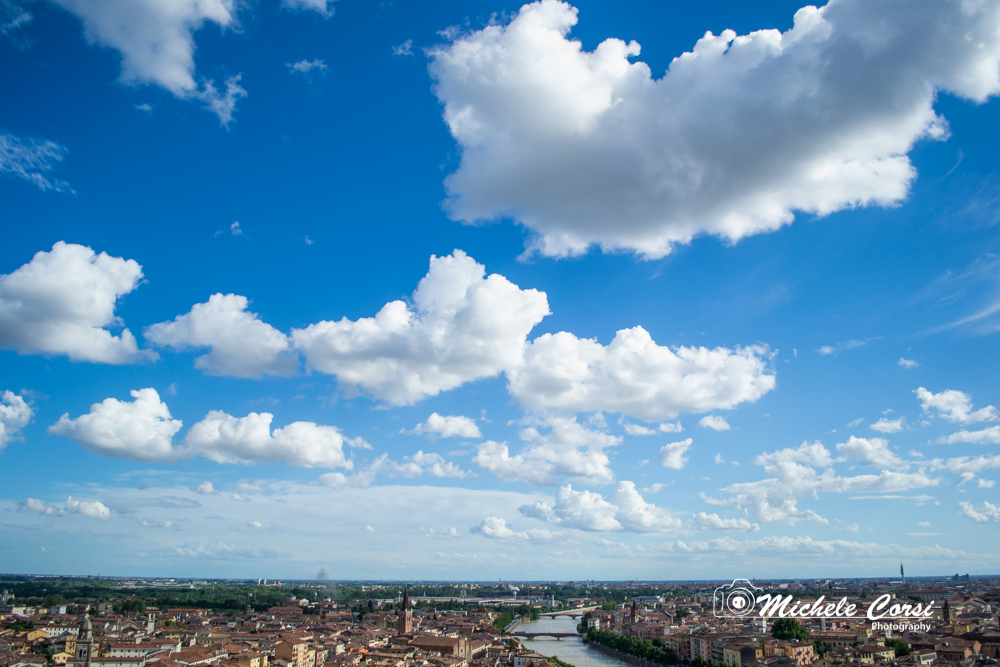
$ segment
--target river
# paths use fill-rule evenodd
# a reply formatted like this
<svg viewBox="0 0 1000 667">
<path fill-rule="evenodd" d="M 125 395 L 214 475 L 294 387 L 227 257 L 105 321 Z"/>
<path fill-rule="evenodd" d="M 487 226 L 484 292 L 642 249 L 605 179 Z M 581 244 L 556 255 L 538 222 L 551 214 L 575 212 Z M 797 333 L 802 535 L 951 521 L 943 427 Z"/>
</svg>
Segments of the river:
<svg viewBox="0 0 1000 667">
<path fill-rule="evenodd" d="M 520 639 L 525 647 L 547 656 L 557 656 L 560 660 L 570 663 L 576 667 L 634 667 L 633 665 L 591 648 L 576 637 L 556 640 L 548 638 L 528 639 Z M 566 616 L 551 618 L 541 618 L 535 621 L 524 621 L 515 628 L 513 632 L 575 632 L 579 620 Z"/>
</svg>

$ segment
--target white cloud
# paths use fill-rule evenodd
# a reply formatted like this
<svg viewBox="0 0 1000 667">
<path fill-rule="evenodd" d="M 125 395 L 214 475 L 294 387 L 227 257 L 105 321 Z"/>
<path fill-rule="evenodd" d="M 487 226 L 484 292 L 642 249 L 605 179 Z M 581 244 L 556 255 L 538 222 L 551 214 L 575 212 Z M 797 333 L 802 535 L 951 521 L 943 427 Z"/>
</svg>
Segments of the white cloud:
<svg viewBox="0 0 1000 667">
<path fill-rule="evenodd" d="M 837 445 L 837 451 L 847 459 L 858 460 L 862 465 L 892 469 L 906 468 L 908 464 L 888 449 L 888 441 L 882 438 L 859 438 L 852 435 L 848 441 Z"/>
<path fill-rule="evenodd" d="M 270 426 L 274 416 L 269 413 L 250 413 L 245 417 L 237 418 L 221 411 L 210 411 L 205 418 L 191 427 L 184 439 L 183 456 L 199 455 L 219 463 L 234 463 L 249 464 L 282 460 L 293 466 L 352 469 L 353 464 L 344 455 L 343 448 L 348 441 L 337 427 L 323 426 L 310 422 L 295 422 L 272 432 Z"/>
<path fill-rule="evenodd" d="M 479 469 L 491 472 L 504 481 L 525 481 L 536 485 L 551 486 L 557 485 L 562 478 L 586 484 L 604 484 L 613 481 L 613 474 L 609 466 L 610 461 L 604 450 L 622 443 L 622 438 L 586 428 L 574 419 L 552 417 L 536 425 L 523 429 L 519 436 L 528 446 L 521 452 L 511 457 L 507 443 L 487 441 L 479 445 L 473 462 Z M 549 427 L 548 434 L 538 429 Z"/>
<path fill-rule="evenodd" d="M 724 464 L 727 461 L 722 457 L 721 453 L 717 453 L 713 458 L 713 461 L 718 465 Z"/>
<path fill-rule="evenodd" d="M 140 265 L 133 260 L 112 257 L 103 252 L 97 256 L 89 247 L 59 241 L 49 252 L 38 252 L 31 261 L 9 274 L 0 276 L 0 348 L 15 350 L 22 354 L 67 355 L 71 360 L 122 364 L 157 358 L 155 353 L 138 349 L 133 334 L 126 328 L 116 337 L 107 329 L 123 325 L 114 313 L 118 299 L 136 288 L 143 276 Z"/>
<path fill-rule="evenodd" d="M 269 530 L 270 526 L 259 521 L 255 520 L 252 520 L 247 523 L 247 527 L 257 530 Z"/>
<path fill-rule="evenodd" d="M 820 474 L 814 469 L 788 458 L 763 455 L 770 458 L 757 457 L 758 464 L 776 461 L 763 467 L 768 478 L 758 481 L 736 483 L 721 490 L 729 496 L 719 500 L 702 494 L 702 499 L 713 505 L 737 507 L 746 511 L 752 509 L 759 520 L 766 523 L 778 521 L 794 524 L 799 521 L 809 521 L 824 525 L 830 522 L 813 511 L 800 509 L 797 503 L 804 497 L 818 498 L 820 492 L 886 494 L 939 485 L 939 480 L 928 477 L 924 471 L 909 473 L 882 470 L 878 475 L 870 474 L 841 478 L 831 468 Z M 862 439 L 852 439 L 844 450 L 856 457 L 884 455 L 878 446 Z M 782 450 L 789 453 L 797 450 Z"/>
<path fill-rule="evenodd" d="M 796 449 L 788 448 L 758 455 L 754 460 L 755 464 L 761 466 L 782 461 L 800 463 L 817 467 L 828 467 L 833 465 L 834 460 L 830 452 L 818 441 L 811 443 L 805 441 Z"/>
<path fill-rule="evenodd" d="M 914 360 L 909 360 L 902 357 L 898 360 L 898 365 L 906 369 L 911 369 L 919 366 L 918 362 Z"/>
<path fill-rule="evenodd" d="M 856 340 L 847 340 L 849 341 L 838 343 L 835 345 L 824 345 L 817 349 L 818 353 L 825 356 L 834 354 L 838 352 L 858 347 L 865 346 L 867 342 Z"/>
<path fill-rule="evenodd" d="M 904 429 L 905 416 L 894 420 L 890 420 L 884 417 L 877 422 L 870 425 L 870 429 L 879 432 L 889 434 L 898 433 Z"/>
<path fill-rule="evenodd" d="M 463 478 L 475 476 L 443 458 L 439 453 L 426 453 L 421 450 L 410 456 L 406 456 L 400 461 L 391 460 L 387 453 L 383 453 L 366 465 L 359 467 L 354 474 L 348 475 L 339 472 L 329 473 L 320 476 L 319 483 L 329 487 L 366 488 L 372 484 L 378 475 L 393 477 L 414 478 L 425 474 L 439 478 Z"/>
<path fill-rule="evenodd" d="M 153 84 L 162 87 L 180 99 L 199 101 L 218 116 L 222 124 L 230 123 L 235 102 L 247 94 L 238 84 L 241 75 L 230 77 L 225 83 L 225 92 L 219 92 L 212 80 L 195 81 L 194 34 L 208 21 L 224 29 L 236 25 L 236 0 L 105 0 L 98 2 L 91 0 L 53 0 L 83 20 L 85 36 L 89 42 L 118 50 L 122 57 L 121 82 L 128 85 Z"/>
<path fill-rule="evenodd" d="M 523 515 L 557 525 L 588 531 L 619 531 L 623 530 L 643 533 L 670 532 L 683 528 L 683 522 L 671 515 L 668 511 L 646 502 L 631 481 L 622 481 L 617 484 L 610 501 L 598 493 L 589 491 L 574 491 L 569 483 L 559 488 L 553 505 L 539 501 L 520 506 L 517 510 Z"/>
<path fill-rule="evenodd" d="M 935 394 L 924 388 L 920 387 L 913 391 L 918 397 L 925 412 L 936 410 L 940 416 L 952 422 L 967 423 L 997 421 L 1000 417 L 995 406 L 991 405 L 973 412 L 971 397 L 963 392 L 956 390 L 946 390 Z"/>
<path fill-rule="evenodd" d="M 49 432 L 74 439 L 87 450 L 103 456 L 144 461 L 170 462 L 198 455 L 220 463 L 252 464 L 282 460 L 294 466 L 351 469 L 353 464 L 344 456 L 343 445 L 370 448 L 361 438 L 347 439 L 336 427 L 318 425 L 311 422 L 295 422 L 271 431 L 272 413 L 252 413 L 239 419 L 221 411 L 210 411 L 206 417 L 189 429 L 181 446 L 174 446 L 173 437 L 182 427 L 182 422 L 171 418 L 170 411 L 153 388 L 132 390 L 133 403 L 110 398 L 91 406 L 90 412 L 74 419 L 65 414 L 49 428 Z"/>
<path fill-rule="evenodd" d="M 30 183 L 44 191 L 72 192 L 72 188 L 66 182 L 59 180 L 52 180 L 47 176 L 64 158 L 67 152 L 66 147 L 51 141 L 42 141 L 29 138 L 21 138 L 9 133 L 0 133 L 0 174 L 14 176 Z"/>
<path fill-rule="evenodd" d="M 978 479 L 978 488 L 994 488 L 997 482 L 994 480 Z"/>
<path fill-rule="evenodd" d="M 206 481 L 197 485 L 194 489 L 195 492 L 201 495 L 212 495 L 217 493 L 212 482 Z"/>
<path fill-rule="evenodd" d="M 450 256 L 431 258 L 429 271 L 412 295 L 412 307 L 400 300 L 387 303 L 374 318 L 319 322 L 303 329 L 293 329 L 291 335 L 295 347 L 304 353 L 310 365 L 321 372 L 333 374 L 344 384 L 357 386 L 392 404 L 406 405 L 477 379 L 491 377 L 521 363 L 528 332 L 549 312 L 546 294 L 533 289 L 523 290 L 498 274 L 486 276 L 484 267 L 459 249 Z"/>
<path fill-rule="evenodd" d="M 978 523 L 1000 523 L 1000 507 L 984 501 L 981 509 L 976 509 L 970 502 L 960 502 L 958 506 L 961 514 Z"/>
<path fill-rule="evenodd" d="M 642 327 L 619 330 L 609 346 L 603 346 L 595 339 L 581 339 L 568 332 L 545 334 L 535 339 L 526 350 L 524 364 L 508 371 L 510 393 L 529 409 L 581 412 L 601 411 L 620 412 L 648 421 L 670 418 L 681 412 L 700 412 L 729 408 L 746 401 L 753 402 L 775 387 L 776 377 L 767 370 L 767 347 L 755 346 L 734 349 L 684 347 L 670 348 L 657 345 Z"/>
<path fill-rule="evenodd" d="M 311 10 L 327 17 L 331 16 L 334 12 L 333 5 L 336 0 L 282 0 L 282 4 L 290 9 L 305 10 Z"/>
<path fill-rule="evenodd" d="M 714 415 L 708 415 L 699 420 L 699 425 L 704 428 L 707 428 L 718 431 L 727 431 L 731 428 L 728 422 L 722 417 Z"/>
<path fill-rule="evenodd" d="M 463 416 L 442 416 L 435 412 L 430 415 L 426 421 L 417 425 L 412 432 L 416 434 L 429 434 L 444 438 L 448 437 L 481 438 L 481 433 L 474 419 Z"/>
<path fill-rule="evenodd" d="M 152 325 L 145 330 L 144 337 L 154 344 L 179 350 L 190 348 L 211 348 L 208 353 L 197 358 L 194 365 L 208 374 L 247 378 L 259 378 L 264 373 L 288 378 L 298 371 L 298 354 L 291 350 L 288 338 L 281 332 L 260 320 L 258 314 L 247 311 L 249 304 L 247 298 L 241 295 L 216 293 L 205 303 L 195 304 L 188 313 L 178 316 L 173 320 Z"/>
<path fill-rule="evenodd" d="M 715 513 L 711 514 L 701 512 L 694 515 L 694 522 L 697 527 L 706 530 L 734 530 L 746 532 L 755 532 L 760 530 L 759 524 L 752 523 L 744 518 L 724 518 Z"/>
<path fill-rule="evenodd" d="M 929 463 L 932 470 L 941 471 L 948 471 L 956 474 L 971 473 L 978 474 L 986 470 L 1000 468 L 1000 455 L 992 456 L 981 456 L 973 458 L 966 456 L 944 459 L 933 459 Z"/>
<path fill-rule="evenodd" d="M 147 388 L 130 391 L 131 396 L 136 400 L 130 402 L 120 401 L 112 397 L 91 406 L 90 412 L 70 420 L 68 413 L 62 415 L 58 422 L 49 427 L 49 432 L 76 440 L 84 449 L 102 456 L 117 458 L 127 458 L 140 461 L 175 461 L 179 456 L 172 444 L 172 439 L 182 426 L 182 421 L 172 419 L 167 405 L 161 401 L 156 389 Z"/>
<path fill-rule="evenodd" d="M 451 217 L 471 221 L 511 216 L 536 233 L 532 246 L 545 255 L 581 254 L 592 244 L 659 257 L 698 234 L 713 234 L 732 241 L 791 223 L 796 210 L 821 216 L 846 208 L 869 205 L 889 206 L 904 200 L 917 173 L 906 155 L 918 140 L 946 138 L 946 123 L 932 108 L 939 90 L 981 103 L 998 91 L 998 8 L 992 3 L 943 3 L 926 0 L 917 5 L 846 0 L 797 10 L 790 31 L 762 30 L 741 36 L 727 29 L 718 37 L 707 32 L 690 51 L 673 60 L 664 76 L 654 80 L 648 64 L 628 60 L 641 52 L 638 43 L 608 38 L 590 53 L 566 36 L 577 21 L 577 10 L 566 3 L 545 0 L 524 6 L 507 25 L 492 23 L 431 52 L 430 69 L 447 124 L 463 152 L 460 168 L 446 180 Z M 885 26 L 874 40 L 870 29 Z"/>
<path fill-rule="evenodd" d="M 536 529 L 522 532 L 514 531 L 507 523 L 505 519 L 494 516 L 488 516 L 478 525 L 471 528 L 471 533 L 494 539 L 503 540 L 513 539 L 518 540 L 547 540 L 556 536 L 549 531 Z M 446 535 L 452 536 L 451 532 Z"/>
<path fill-rule="evenodd" d="M 680 421 L 676 422 L 666 422 L 660 423 L 658 427 L 654 429 L 636 424 L 625 422 L 623 426 L 626 433 L 631 436 L 647 436 L 656 435 L 662 433 L 678 433 L 684 431 Z"/>
<path fill-rule="evenodd" d="M 938 438 L 937 443 L 942 444 L 969 443 L 980 444 L 1000 444 L 1000 426 L 993 426 L 977 431 L 972 431 L 962 430 L 951 435 Z"/>
<path fill-rule="evenodd" d="M 412 39 L 408 39 L 401 44 L 397 46 L 393 46 L 392 49 L 393 55 L 400 56 L 410 56 L 414 54 L 412 49 L 413 43 Z"/>
<path fill-rule="evenodd" d="M 692 444 L 693 440 L 691 437 L 681 441 L 668 444 L 662 447 L 658 453 L 658 457 L 662 465 L 666 468 L 679 470 L 683 469 L 688 460 L 684 455 Z"/>
<path fill-rule="evenodd" d="M 292 72 L 303 74 L 308 74 L 316 70 L 317 72 L 324 73 L 328 68 L 324 60 L 318 59 L 309 60 L 304 58 L 303 60 L 293 63 L 287 63 L 287 65 Z"/>
<path fill-rule="evenodd" d="M 372 533 L 376 532 L 375 528 L 370 525 L 366 525 L 363 530 L 366 532 Z"/>
<path fill-rule="evenodd" d="M 20 396 L 6 389 L 0 396 L 0 452 L 4 449 L 8 442 L 19 436 L 19 431 L 29 423 L 34 413 L 33 408 Z"/>
<path fill-rule="evenodd" d="M 90 518 L 101 520 L 106 520 L 110 518 L 110 509 L 99 501 L 81 501 L 75 500 L 69 495 L 65 503 L 61 506 L 44 502 L 30 497 L 19 506 L 22 511 L 32 511 L 51 516 L 63 516 L 69 514 L 81 514 Z"/>
</svg>

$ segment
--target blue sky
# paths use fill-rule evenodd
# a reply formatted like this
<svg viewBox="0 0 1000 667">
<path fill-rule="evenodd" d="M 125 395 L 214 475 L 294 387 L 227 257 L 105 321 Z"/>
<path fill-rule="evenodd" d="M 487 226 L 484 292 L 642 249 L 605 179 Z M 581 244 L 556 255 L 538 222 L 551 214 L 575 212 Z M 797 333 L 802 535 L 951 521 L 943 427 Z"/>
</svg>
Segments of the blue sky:
<svg viewBox="0 0 1000 667">
<path fill-rule="evenodd" d="M 468 579 L 646 579 L 892 575 L 902 559 L 909 574 L 997 573 L 1000 283 L 996 115 L 1000 80 L 1000 1 L 963 9 L 958 3 L 833 2 L 816 10 L 794 3 L 438 3 L 293 1 L 7 1 L 0 5 L 0 179 L 5 241 L 0 250 L 1 571 L 307 579 L 324 566 L 333 578 Z"/>
</svg>

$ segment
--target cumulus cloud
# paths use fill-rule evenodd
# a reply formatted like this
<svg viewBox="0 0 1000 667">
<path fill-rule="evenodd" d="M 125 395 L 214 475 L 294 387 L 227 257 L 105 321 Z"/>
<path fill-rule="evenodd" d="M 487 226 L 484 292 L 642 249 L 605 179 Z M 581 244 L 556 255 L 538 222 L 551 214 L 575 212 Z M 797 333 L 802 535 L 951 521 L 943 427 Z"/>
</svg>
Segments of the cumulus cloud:
<svg viewBox="0 0 1000 667">
<path fill-rule="evenodd" d="M 683 522 L 666 510 L 646 502 L 636 488 L 633 482 L 621 481 L 616 486 L 610 500 L 598 493 L 589 491 L 574 491 L 569 484 L 559 487 L 553 505 L 538 501 L 521 506 L 518 510 L 522 515 L 557 525 L 588 531 L 602 532 L 623 530 L 643 533 L 670 532 L 683 528 Z"/>
<path fill-rule="evenodd" d="M 684 431 L 680 421 L 675 422 L 661 422 L 657 428 L 651 428 L 636 424 L 625 422 L 623 426 L 626 433 L 631 436 L 647 436 L 656 435 L 662 433 L 678 433 Z"/>
<path fill-rule="evenodd" d="M 208 374 L 247 378 L 258 378 L 265 374 L 286 377 L 294 375 L 298 370 L 298 355 L 290 347 L 288 338 L 281 332 L 260 320 L 257 314 L 248 311 L 249 302 L 245 296 L 218 293 L 211 296 L 208 302 L 195 304 L 188 313 L 178 316 L 172 321 L 155 324 L 147 328 L 144 333 L 145 338 L 154 344 L 179 350 L 191 348 L 211 348 L 208 353 L 197 358 L 194 365 Z"/>
<path fill-rule="evenodd" d="M 733 407 L 742 402 L 753 402 L 776 386 L 775 375 L 767 370 L 767 348 L 762 346 L 731 349 L 724 348 L 684 347 L 671 348 L 657 345 L 641 326 L 619 331 L 607 347 L 592 339 L 581 339 L 568 332 L 541 335 L 530 344 L 524 356 L 524 364 L 508 370 L 509 392 L 527 408 L 540 411 L 590 412 L 595 411 L 621 412 L 649 422 L 671 417 L 681 412 L 702 412 Z"/>
<path fill-rule="evenodd" d="M 870 429 L 879 432 L 889 434 L 897 433 L 903 430 L 904 426 L 905 417 L 901 417 L 895 420 L 890 420 L 884 417 L 877 422 L 870 425 Z"/>
<path fill-rule="evenodd" d="M 217 493 L 212 482 L 206 481 L 197 485 L 193 490 L 197 493 L 201 495 L 212 495 Z"/>
<path fill-rule="evenodd" d="M 182 422 L 171 418 L 168 406 L 162 401 L 154 388 L 131 390 L 132 402 L 123 401 L 110 397 L 101 402 L 92 405 L 90 412 L 71 420 L 68 413 L 63 414 L 58 422 L 49 427 L 49 432 L 76 440 L 84 449 L 102 456 L 116 458 L 127 458 L 140 461 L 175 461 L 179 456 L 173 445 L 172 438 L 182 428 Z"/>
<path fill-rule="evenodd" d="M 407 405 L 470 381 L 494 376 L 521 363 L 528 333 L 549 311 L 546 294 L 533 289 L 523 290 L 498 274 L 486 276 L 484 267 L 460 250 L 455 250 L 451 256 L 431 258 L 429 270 L 412 295 L 412 306 L 399 300 L 386 304 L 375 317 L 352 321 L 345 318 L 337 322 L 323 321 L 291 332 L 291 338 L 296 348 L 303 352 L 312 367 L 322 372 L 336 375 L 341 383 L 359 387 L 392 404 Z"/>
<path fill-rule="evenodd" d="M 65 147 L 54 142 L 19 137 L 3 131 L 0 135 L 0 174 L 7 175 L 22 179 L 44 191 L 72 192 L 72 188 L 66 182 L 59 180 L 50 180 L 48 175 L 64 158 L 67 152 Z"/>
<path fill-rule="evenodd" d="M 695 525 L 699 528 L 706 530 L 733 530 L 745 532 L 755 532 L 760 530 L 759 524 L 753 523 L 744 518 L 724 518 L 714 513 L 710 514 L 701 512 L 694 515 L 693 519 Z"/>
<path fill-rule="evenodd" d="M 536 529 L 522 532 L 514 531 L 507 523 L 505 519 L 494 516 L 488 516 L 478 525 L 471 528 L 471 533 L 494 539 L 503 540 L 513 539 L 518 540 L 548 540 L 555 536 L 549 531 Z"/>
<path fill-rule="evenodd" d="M 105 520 L 110 519 L 110 509 L 99 501 L 78 501 L 68 496 L 64 504 L 60 505 L 47 503 L 37 499 L 29 498 L 18 506 L 23 511 L 30 511 L 52 516 L 62 516 L 70 514 L 80 514 L 94 519 Z"/>
<path fill-rule="evenodd" d="M 962 430 L 958 432 L 938 439 L 938 444 L 972 443 L 975 444 L 1000 444 L 1000 426 L 994 426 L 977 431 Z"/>
<path fill-rule="evenodd" d="M 733 241 L 792 223 L 796 211 L 822 216 L 848 207 L 896 204 L 905 198 L 916 173 L 907 155 L 917 140 L 946 138 L 946 122 L 932 108 L 940 91 L 982 103 L 1000 89 L 997 63 L 1000 49 L 999 8 L 994 2 L 961 3 L 843 0 L 798 9 L 789 31 L 762 30 L 742 36 L 729 29 L 717 36 L 707 33 L 657 80 L 643 61 L 629 62 L 640 53 L 640 44 L 609 37 L 590 53 L 567 35 L 578 20 L 576 8 L 555 0 L 544 0 L 523 6 L 507 25 L 492 23 L 431 51 L 431 72 L 448 127 L 462 150 L 461 166 L 446 181 L 449 215 L 470 222 L 511 216 L 534 232 L 532 248 L 552 257 L 579 254 L 595 243 L 607 250 L 630 249 L 649 257 L 660 257 L 699 234 L 711 234 Z M 870 31 L 873 25 L 884 26 L 875 39 Z"/>
<path fill-rule="evenodd" d="M 304 58 L 303 60 L 293 63 L 288 63 L 287 65 L 292 72 L 302 74 L 308 74 L 314 71 L 324 73 L 328 68 L 324 60 L 318 59 L 309 60 Z"/>
<path fill-rule="evenodd" d="M 336 427 L 318 425 L 312 422 L 295 422 L 271 431 L 272 413 L 252 413 L 239 419 L 221 411 L 210 411 L 205 418 L 190 428 L 181 447 L 174 444 L 173 437 L 182 428 L 182 422 L 171 418 L 170 410 L 153 388 L 131 391 L 134 401 L 128 402 L 110 398 L 91 406 L 90 412 L 74 419 L 65 414 L 49 428 L 49 432 L 74 439 L 87 450 L 103 456 L 144 461 L 172 462 L 182 458 L 201 456 L 219 463 L 251 464 L 281 460 L 296 466 L 352 469 L 353 463 L 344 456 L 343 446 L 370 448 L 361 438 L 347 439 Z"/>
<path fill-rule="evenodd" d="M 487 441 L 479 444 L 472 463 L 480 469 L 491 472 L 503 481 L 523 481 L 542 486 L 555 486 L 564 478 L 585 484 L 599 484 L 610 483 L 613 479 L 613 474 L 609 466 L 610 461 L 604 449 L 621 444 L 622 438 L 585 427 L 573 419 L 551 417 L 535 426 L 531 426 L 522 430 L 519 435 L 526 446 L 520 453 L 512 456 L 506 443 Z"/>
<path fill-rule="evenodd" d="M 755 462 L 764 467 L 767 478 L 758 481 L 737 483 L 721 489 L 727 496 L 723 498 L 715 498 L 702 494 L 702 500 L 717 506 L 732 506 L 747 512 L 752 510 L 760 521 L 766 523 L 779 521 L 794 524 L 800 521 L 808 521 L 825 525 L 830 522 L 812 510 L 803 509 L 798 506 L 799 501 L 807 497 L 819 498 L 820 492 L 888 494 L 939 485 L 940 480 L 928 476 L 924 470 L 910 473 L 883 469 L 877 474 L 840 476 L 830 467 L 820 474 L 811 465 L 829 466 L 834 462 L 828 450 L 818 443 L 804 443 L 800 447 L 758 456 Z M 875 439 L 852 438 L 838 446 L 838 451 L 844 455 L 846 460 L 857 460 L 866 465 L 887 465 L 903 467 L 904 463 L 887 450 L 885 440 Z"/>
<path fill-rule="evenodd" d="M 704 428 L 707 428 L 718 431 L 726 431 L 731 429 L 730 424 L 722 417 L 714 415 L 708 415 L 699 420 L 699 425 Z"/>
<path fill-rule="evenodd" d="M 6 389 L 0 396 L 0 452 L 4 449 L 8 443 L 19 435 L 20 430 L 28 424 L 34 414 L 33 408 L 21 397 Z"/>
<path fill-rule="evenodd" d="M 394 56 L 413 56 L 413 43 L 412 39 L 408 39 L 399 45 L 391 47 Z"/>
<path fill-rule="evenodd" d="M 858 460 L 862 465 L 892 469 L 905 468 L 908 464 L 888 449 L 888 441 L 882 438 L 872 438 L 868 439 L 851 436 L 848 441 L 837 445 L 836 449 L 844 457 L 849 460 Z"/>
<path fill-rule="evenodd" d="M 658 458 L 664 467 L 679 470 L 683 469 L 688 460 L 684 455 L 692 444 L 693 440 L 691 437 L 681 441 L 668 444 L 661 448 L 658 454 Z"/>
<path fill-rule="evenodd" d="M 918 362 L 914 360 L 909 360 L 902 357 L 898 360 L 898 365 L 906 369 L 911 369 L 919 366 Z"/>
<path fill-rule="evenodd" d="M 920 387 L 914 391 L 921 403 L 922 408 L 926 412 L 936 411 L 940 416 L 949 421 L 963 423 L 997 421 L 1000 417 L 995 406 L 990 405 L 979 410 L 973 411 L 971 397 L 963 392 L 956 390 L 946 390 L 936 394 L 922 387 Z"/>
<path fill-rule="evenodd" d="M 448 437 L 481 438 L 481 433 L 474 419 L 463 416 L 442 416 L 435 412 L 430 415 L 425 422 L 420 423 L 413 429 L 412 433 L 419 434 L 426 434 L 444 438 Z"/>
<path fill-rule="evenodd" d="M 358 468 L 353 474 L 347 475 L 338 472 L 322 474 L 318 481 L 323 485 L 332 487 L 365 488 L 371 485 L 379 474 L 391 477 L 413 478 L 427 474 L 439 478 L 463 478 L 476 476 L 447 461 L 438 453 L 426 453 L 421 450 L 412 455 L 406 456 L 400 461 L 391 460 L 387 453 L 383 453 L 367 464 Z"/>
<path fill-rule="evenodd" d="M 960 502 L 958 506 L 960 513 L 970 519 L 977 523 L 1000 523 L 1000 508 L 985 500 L 978 510 L 972 503 L 966 502 Z"/>
<path fill-rule="evenodd" d="M 90 43 L 117 50 L 122 56 L 120 81 L 127 85 L 152 84 L 164 88 L 179 99 L 199 101 L 219 117 L 221 124 L 229 124 L 236 101 L 247 94 L 239 85 L 240 75 L 229 77 L 224 84 L 224 91 L 218 90 L 212 80 L 195 81 L 194 34 L 207 23 L 215 23 L 221 28 L 236 27 L 236 0 L 110 0 L 99 2 L 88 0 L 53 0 L 83 21 L 85 36 Z"/>
<path fill-rule="evenodd" d="M 146 359 L 156 359 L 155 353 L 137 348 L 135 337 L 126 327 L 117 337 L 107 329 L 123 325 L 114 313 L 118 299 L 136 288 L 144 275 L 138 262 L 96 253 L 88 247 L 59 241 L 49 252 L 38 252 L 31 261 L 9 274 L 0 276 L 0 348 L 15 350 L 22 354 L 67 355 L 71 360 L 118 364 L 132 363 Z"/>
<path fill-rule="evenodd" d="M 293 466 L 352 469 L 353 463 L 344 456 L 344 444 L 352 444 L 337 427 L 317 425 L 311 422 L 296 422 L 271 431 L 272 414 L 251 412 L 245 417 L 237 418 L 221 411 L 210 411 L 204 419 L 191 427 L 184 439 L 184 456 L 199 455 L 219 463 L 234 463 L 249 464 L 282 460 Z"/>
</svg>

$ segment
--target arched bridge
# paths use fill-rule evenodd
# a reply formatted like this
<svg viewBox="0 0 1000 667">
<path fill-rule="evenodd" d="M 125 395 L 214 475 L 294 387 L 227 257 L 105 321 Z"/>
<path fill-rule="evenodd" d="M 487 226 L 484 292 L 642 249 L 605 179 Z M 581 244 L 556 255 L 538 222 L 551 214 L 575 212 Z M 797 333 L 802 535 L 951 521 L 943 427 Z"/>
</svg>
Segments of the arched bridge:
<svg viewBox="0 0 1000 667">
<path fill-rule="evenodd" d="M 530 632 L 514 632 L 512 636 L 521 638 L 534 639 L 540 637 L 551 637 L 557 639 L 557 640 L 566 637 L 579 637 L 579 633 L 561 632 L 538 632 L 534 633 Z"/>
</svg>

